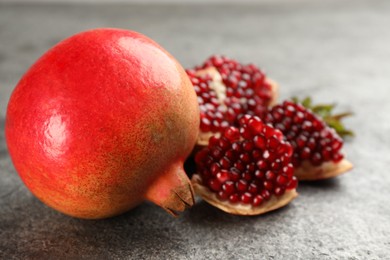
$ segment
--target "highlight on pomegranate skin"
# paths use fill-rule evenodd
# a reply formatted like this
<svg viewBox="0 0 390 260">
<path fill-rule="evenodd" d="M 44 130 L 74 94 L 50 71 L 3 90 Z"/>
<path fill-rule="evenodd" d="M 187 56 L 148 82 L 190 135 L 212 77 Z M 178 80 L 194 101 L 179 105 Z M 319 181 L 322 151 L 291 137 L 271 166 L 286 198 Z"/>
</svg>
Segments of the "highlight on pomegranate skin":
<svg viewBox="0 0 390 260">
<path fill-rule="evenodd" d="M 197 172 L 192 179 L 195 192 L 211 204 L 229 213 L 241 215 L 258 215 L 281 207 L 287 204 L 297 196 L 296 190 L 297 183 L 292 162 L 293 148 L 284 138 L 283 133 L 269 125 L 264 124 L 257 116 L 244 115 L 239 120 L 239 128 L 231 126 L 224 130 L 220 137 L 211 137 L 207 146 L 195 155 L 195 161 L 197 168 Z"/>
<path fill-rule="evenodd" d="M 328 178 L 336 176 L 345 172 L 352 168 L 352 164 L 345 160 L 342 151 L 343 141 L 333 129 L 327 126 L 325 122 L 319 118 L 309 110 L 300 105 L 290 101 L 286 101 L 271 108 L 265 118 L 265 122 L 272 124 L 275 128 L 280 130 L 284 135 L 286 139 L 292 146 L 294 150 L 292 162 L 296 169 L 295 174 L 300 180 L 311 180 Z"/>
<path fill-rule="evenodd" d="M 231 125 L 238 126 L 238 118 L 246 114 L 258 116 L 262 118 L 267 111 L 267 107 L 275 103 L 277 95 L 277 87 L 276 83 L 269 79 L 258 67 L 253 64 L 244 65 L 233 59 L 223 56 L 214 55 L 205 61 L 203 65 L 194 68 L 187 71 L 198 97 L 198 101 L 201 113 L 200 118 L 201 122 L 200 127 L 201 132 L 199 137 L 198 144 L 207 145 L 208 138 L 214 133 L 221 132 Z"/>
</svg>

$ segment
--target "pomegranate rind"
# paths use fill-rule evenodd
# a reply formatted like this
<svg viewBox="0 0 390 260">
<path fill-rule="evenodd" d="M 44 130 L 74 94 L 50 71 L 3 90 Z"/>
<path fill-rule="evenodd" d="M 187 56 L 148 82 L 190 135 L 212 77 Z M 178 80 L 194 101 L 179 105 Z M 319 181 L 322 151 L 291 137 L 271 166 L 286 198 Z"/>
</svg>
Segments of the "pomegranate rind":
<svg viewBox="0 0 390 260">
<path fill-rule="evenodd" d="M 286 190 L 284 194 L 280 196 L 273 196 L 267 201 L 263 202 L 260 206 L 254 207 L 255 206 L 239 203 L 234 204 L 227 201 L 222 201 L 217 198 L 216 194 L 212 192 L 206 187 L 203 184 L 201 176 L 197 174 L 194 174 L 191 180 L 195 193 L 208 203 L 212 205 L 225 212 L 236 215 L 240 215 L 251 216 L 263 214 L 283 207 L 288 204 L 298 196 L 298 194 L 295 189 Z"/>
<path fill-rule="evenodd" d="M 338 163 L 330 162 L 326 162 L 318 166 L 313 166 L 309 161 L 304 161 L 301 166 L 295 169 L 294 174 L 300 181 L 311 181 L 327 179 L 335 177 L 343 174 L 349 171 L 353 168 L 353 164 L 344 158 L 343 160 Z"/>
<path fill-rule="evenodd" d="M 279 94 L 279 86 L 277 82 L 269 78 L 267 78 L 265 79 L 268 84 L 270 84 L 271 88 L 272 97 L 269 104 L 270 107 L 274 106 L 278 102 Z"/>
<path fill-rule="evenodd" d="M 205 69 L 199 70 L 196 73 L 197 76 L 202 76 L 209 75 L 212 79 L 212 83 L 211 87 L 216 93 L 218 99 L 223 105 L 223 102 L 226 97 L 226 92 L 225 94 L 226 86 L 223 84 L 221 75 L 215 67 L 210 67 Z M 269 106 L 274 106 L 277 102 L 279 94 L 279 86 L 276 81 L 269 78 L 264 79 L 271 87 L 272 94 L 272 98 L 270 101 Z M 197 146 L 203 147 L 208 145 L 209 138 L 214 135 L 219 138 L 220 133 L 208 132 L 204 132 L 200 131 L 197 140 Z"/>
</svg>

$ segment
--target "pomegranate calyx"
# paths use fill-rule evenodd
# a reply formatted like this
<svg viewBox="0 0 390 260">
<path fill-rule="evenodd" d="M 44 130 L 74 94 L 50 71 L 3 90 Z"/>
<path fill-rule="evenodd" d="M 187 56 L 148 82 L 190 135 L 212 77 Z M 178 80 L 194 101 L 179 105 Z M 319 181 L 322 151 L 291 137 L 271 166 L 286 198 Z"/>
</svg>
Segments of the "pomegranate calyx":
<svg viewBox="0 0 390 260">
<path fill-rule="evenodd" d="M 313 166 L 310 162 L 306 161 L 301 164 L 301 166 L 295 169 L 294 174 L 300 181 L 308 181 L 321 180 L 335 177 L 350 171 L 353 167 L 352 163 L 345 159 L 337 163 L 331 162 L 326 162 L 318 166 Z"/>
<path fill-rule="evenodd" d="M 222 201 L 217 198 L 216 194 L 212 192 L 206 187 L 202 184 L 203 182 L 201 176 L 198 174 L 194 174 L 191 180 L 196 194 L 202 197 L 203 200 L 225 212 L 236 215 L 242 215 L 251 216 L 263 214 L 277 209 L 282 207 L 286 205 L 296 198 L 298 194 L 295 189 L 287 190 L 283 195 L 279 196 L 273 196 L 267 201 L 266 201 L 259 206 L 254 206 L 246 204 L 238 203 L 233 204 L 227 201 Z"/>
<path fill-rule="evenodd" d="M 153 181 L 146 193 L 145 198 L 146 199 L 161 207 L 174 217 L 176 217 L 182 212 L 186 209 L 191 207 L 195 204 L 194 196 L 194 192 L 191 183 L 183 169 L 181 165 L 177 165 L 164 174 L 163 174 Z"/>
</svg>

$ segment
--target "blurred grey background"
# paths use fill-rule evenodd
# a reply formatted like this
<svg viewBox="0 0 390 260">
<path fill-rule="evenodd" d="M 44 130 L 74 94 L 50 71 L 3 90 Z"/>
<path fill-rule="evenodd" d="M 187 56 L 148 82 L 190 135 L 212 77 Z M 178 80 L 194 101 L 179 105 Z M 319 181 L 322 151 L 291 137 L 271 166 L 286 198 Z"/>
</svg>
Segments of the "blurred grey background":
<svg viewBox="0 0 390 260">
<path fill-rule="evenodd" d="M 7 259 L 265 259 L 387 259 L 390 255 L 390 179 L 389 175 L 390 153 L 390 49 L 390 1 L 308 0 L 216 1 L 138 1 L 134 3 L 127 1 L 42 1 L 0 0 L 0 137 L 0 258 Z M 345 123 L 355 131 L 357 136 L 346 143 L 345 150 L 356 169 L 333 180 L 311 183 L 301 183 L 298 189 L 300 197 L 285 208 L 262 216 L 246 218 L 228 215 L 201 202 L 176 220 L 153 205 L 146 203 L 126 214 L 109 220 L 89 221 L 73 219 L 49 209 L 32 196 L 18 178 L 7 152 L 3 130 L 7 103 L 12 90 L 25 71 L 48 49 L 63 39 L 78 32 L 97 27 L 120 27 L 142 32 L 160 43 L 186 67 L 194 66 L 213 54 L 223 54 L 247 63 L 252 62 L 258 65 L 280 84 L 281 98 L 311 95 L 317 102 L 337 102 L 341 110 L 352 110 L 356 115 Z"/>
</svg>

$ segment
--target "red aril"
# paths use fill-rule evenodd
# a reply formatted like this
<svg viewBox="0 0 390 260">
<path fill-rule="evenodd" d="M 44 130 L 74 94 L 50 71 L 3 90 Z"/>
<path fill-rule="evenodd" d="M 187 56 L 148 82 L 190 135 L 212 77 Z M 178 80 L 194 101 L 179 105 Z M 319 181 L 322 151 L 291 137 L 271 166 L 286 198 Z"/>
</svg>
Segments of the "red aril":
<svg viewBox="0 0 390 260">
<path fill-rule="evenodd" d="M 235 60 L 222 56 L 214 55 L 205 61 L 203 65 L 187 71 L 198 97 L 198 101 L 200 108 L 200 132 L 198 140 L 198 146 L 206 145 L 210 136 L 217 134 L 230 126 L 238 126 L 238 118 L 246 114 L 258 116 L 262 118 L 268 107 L 275 103 L 277 96 L 277 84 L 266 76 L 258 67 L 252 64 L 242 64 Z"/>
<path fill-rule="evenodd" d="M 308 109 L 300 105 L 290 101 L 286 101 L 271 108 L 265 118 L 266 122 L 272 124 L 275 128 L 280 130 L 284 135 L 286 139 L 292 146 L 294 150 L 292 161 L 295 169 L 295 174 L 299 180 L 313 180 L 324 179 L 334 177 L 346 172 L 352 168 L 352 164 L 344 158 L 342 151 L 343 141 L 338 135 L 334 129 L 330 128 L 327 124 Z"/>
<path fill-rule="evenodd" d="M 224 131 L 221 136 L 209 142 L 208 146 L 196 153 L 195 158 L 198 173 L 192 176 L 192 182 L 196 193 L 209 203 L 229 213 L 241 215 L 258 215 L 281 207 L 287 204 L 297 196 L 295 189 L 298 183 L 293 173 L 293 166 L 291 162 L 292 148 L 288 142 L 284 141 L 280 131 L 263 123 L 258 117 L 246 115 L 239 120 L 239 128 L 231 126 Z M 263 146 L 258 146 L 255 141 L 261 138 L 265 140 Z"/>
</svg>

